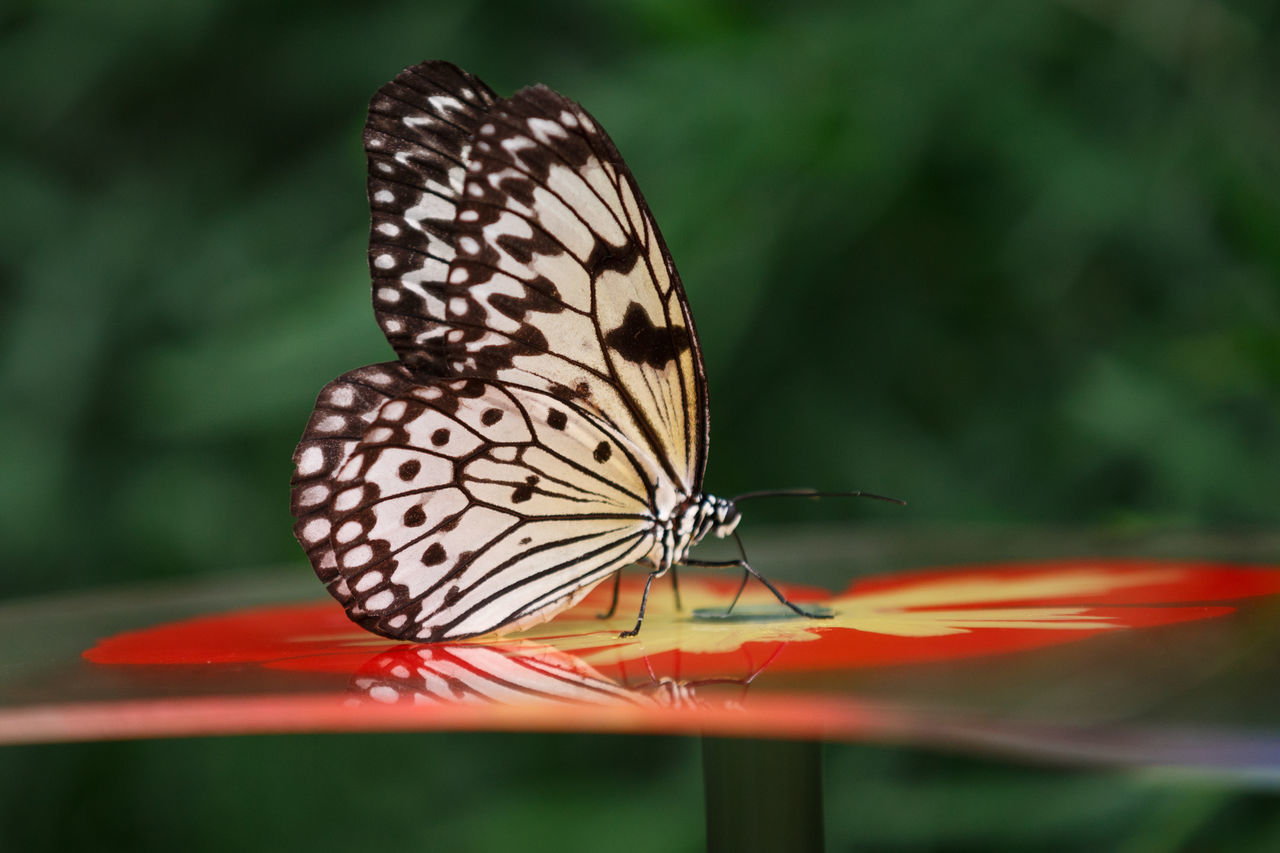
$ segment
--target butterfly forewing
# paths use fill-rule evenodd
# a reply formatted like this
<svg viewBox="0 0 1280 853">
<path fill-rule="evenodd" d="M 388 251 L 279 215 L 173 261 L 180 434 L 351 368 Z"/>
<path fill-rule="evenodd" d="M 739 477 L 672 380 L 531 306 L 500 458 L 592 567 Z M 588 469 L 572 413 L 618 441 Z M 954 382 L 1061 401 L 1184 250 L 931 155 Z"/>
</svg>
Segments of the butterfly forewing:
<svg viewBox="0 0 1280 853">
<path fill-rule="evenodd" d="M 540 85 L 500 100 L 479 80 L 443 62 L 407 68 L 373 98 L 365 134 L 373 221 L 370 248 L 375 313 L 400 362 L 353 371 L 325 387 L 297 454 L 294 496 L 297 533 L 321 578 L 358 623 L 387 636 L 432 640 L 455 638 L 535 623 L 567 606 L 623 564 L 653 555 L 661 532 L 656 522 L 700 490 L 707 438 L 706 389 L 700 352 L 681 284 L 646 205 L 612 142 L 582 108 Z"/>
<path fill-rule="evenodd" d="M 573 390 L 671 467 L 668 473 L 681 484 L 694 488 L 701 475 L 699 436 L 705 427 L 699 378 L 703 369 L 690 328 L 681 288 L 651 217 L 613 143 L 582 108 L 544 87 L 533 87 L 495 105 L 479 126 L 460 212 L 460 250 L 454 265 L 480 303 L 476 318 L 488 329 L 518 319 L 532 328 L 511 333 L 518 342 L 545 336 L 544 346 L 522 350 L 501 341 L 501 335 L 478 339 L 472 348 L 509 381 L 557 383 Z"/>
<path fill-rule="evenodd" d="M 411 369 L 423 365 L 436 375 L 480 376 L 568 395 L 602 416 L 647 450 L 687 493 L 697 489 L 703 468 L 707 427 L 703 367 L 679 280 L 648 210 L 613 143 L 582 108 L 544 87 L 532 87 L 480 110 L 462 98 L 441 95 L 411 104 L 396 95 L 406 84 L 441 75 L 403 74 L 374 103 L 379 112 L 378 130 L 366 133 L 371 165 L 370 192 L 375 211 L 370 264 L 376 279 L 374 301 L 384 328 Z M 385 124 L 392 113 L 422 138 L 441 127 L 444 142 L 424 138 L 405 159 L 422 164 L 428 190 L 418 195 L 396 191 L 382 175 L 391 132 Z M 422 254 L 405 254 L 402 242 L 386 241 L 384 231 L 422 234 L 426 244 Z M 458 137 L 458 126 L 472 131 L 468 140 Z M 421 151 L 444 152 L 430 159 Z"/>
</svg>

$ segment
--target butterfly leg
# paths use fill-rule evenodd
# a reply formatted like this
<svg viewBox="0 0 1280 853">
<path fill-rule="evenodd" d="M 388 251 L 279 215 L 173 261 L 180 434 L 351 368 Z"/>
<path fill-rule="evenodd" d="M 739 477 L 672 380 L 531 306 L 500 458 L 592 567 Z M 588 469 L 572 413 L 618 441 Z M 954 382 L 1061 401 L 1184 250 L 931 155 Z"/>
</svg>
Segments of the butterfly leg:
<svg viewBox="0 0 1280 853">
<path fill-rule="evenodd" d="M 726 615 L 732 612 L 745 585 L 748 576 L 753 576 L 763 584 L 777 599 L 781 603 L 799 615 L 809 618 L 832 618 L 832 614 L 823 614 L 807 611 L 792 602 L 766 578 L 753 569 L 746 560 L 740 559 L 721 561 L 703 561 L 691 559 L 684 560 L 684 565 L 706 568 L 742 568 L 745 573 L 743 583 L 726 611 Z"/>
<path fill-rule="evenodd" d="M 750 573 L 744 570 L 741 582 L 731 602 L 726 611 L 726 614 L 730 614 L 736 605 L 747 585 L 751 576 Z"/>
<path fill-rule="evenodd" d="M 683 609 L 678 584 L 678 575 L 676 566 L 672 565 L 670 569 L 670 573 L 675 601 L 675 606 L 677 611 L 683 611 Z"/>
<path fill-rule="evenodd" d="M 629 638 L 637 635 L 643 621 L 649 593 L 652 582 L 662 572 L 656 569 L 647 576 L 641 599 L 637 620 L 634 627 L 628 631 L 624 631 L 619 634 L 619 638 Z"/>
<path fill-rule="evenodd" d="M 614 573 L 614 584 L 612 594 L 611 602 L 607 611 L 596 615 L 598 619 L 610 619 L 615 613 L 618 605 L 621 574 L 621 570 Z"/>
</svg>

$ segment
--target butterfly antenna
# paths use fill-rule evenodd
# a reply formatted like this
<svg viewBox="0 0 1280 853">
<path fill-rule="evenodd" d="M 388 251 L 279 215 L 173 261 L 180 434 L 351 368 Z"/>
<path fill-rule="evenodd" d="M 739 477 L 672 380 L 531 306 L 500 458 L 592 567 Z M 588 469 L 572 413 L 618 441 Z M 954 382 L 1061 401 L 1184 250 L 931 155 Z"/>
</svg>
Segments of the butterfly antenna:
<svg viewBox="0 0 1280 853">
<path fill-rule="evenodd" d="M 809 488 L 790 488 L 786 489 L 760 490 L 744 493 L 736 496 L 731 499 L 735 504 L 744 500 L 766 497 L 791 497 L 814 498 L 841 497 L 860 497 L 889 502 L 905 506 L 906 502 L 900 499 L 862 491 L 825 491 Z"/>
</svg>

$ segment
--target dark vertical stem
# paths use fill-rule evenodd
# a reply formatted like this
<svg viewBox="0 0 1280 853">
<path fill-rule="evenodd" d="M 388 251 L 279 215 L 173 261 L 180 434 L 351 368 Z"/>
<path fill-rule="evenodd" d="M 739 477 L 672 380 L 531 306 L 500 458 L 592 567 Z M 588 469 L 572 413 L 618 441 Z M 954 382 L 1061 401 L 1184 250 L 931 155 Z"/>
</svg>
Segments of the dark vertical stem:
<svg viewBox="0 0 1280 853">
<path fill-rule="evenodd" d="M 710 853 L 783 850 L 793 853 L 823 850 L 824 837 L 821 762 L 821 744 L 817 742 L 734 739 L 703 737 L 702 742 L 707 848 Z"/>
</svg>

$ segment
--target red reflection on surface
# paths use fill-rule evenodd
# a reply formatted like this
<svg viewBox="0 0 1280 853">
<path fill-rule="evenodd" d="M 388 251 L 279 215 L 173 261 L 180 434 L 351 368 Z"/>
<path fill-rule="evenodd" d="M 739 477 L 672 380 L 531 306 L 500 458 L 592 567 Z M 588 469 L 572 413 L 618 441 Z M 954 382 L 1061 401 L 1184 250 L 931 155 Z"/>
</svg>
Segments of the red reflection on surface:
<svg viewBox="0 0 1280 853">
<path fill-rule="evenodd" d="M 329 601 L 308 603 L 248 608 L 227 613 L 197 617 L 116 635 L 104 639 L 83 654 L 88 661 L 105 664 L 166 665 L 205 665 L 256 663 L 270 668 L 352 673 L 370 658 L 371 649 L 388 646 L 387 640 L 369 635 L 352 624 L 342 609 Z"/>
<path fill-rule="evenodd" d="M 908 573 L 858 581 L 842 594 L 821 600 L 836 613 L 831 620 L 701 621 L 689 617 L 692 610 L 722 607 L 738 585 L 735 577 L 697 575 L 681 578 L 687 610 L 679 614 L 664 596 L 654 595 L 641 636 L 623 641 L 616 634 L 624 619 L 601 623 L 594 615 L 605 606 L 608 590 L 599 590 L 552 622 L 519 634 L 452 644 L 455 649 L 488 648 L 494 656 L 469 651 L 470 656 L 496 663 L 528 655 L 560 655 L 566 672 L 580 667 L 615 684 L 636 676 L 638 662 L 661 679 L 745 678 L 767 655 L 762 646 L 787 648 L 770 666 L 771 671 L 837 670 L 938 661 L 1028 650 L 1070 642 L 1099 634 L 1219 617 L 1235 611 L 1226 603 L 1280 592 L 1280 571 L 1210 564 L 1076 559 L 1034 564 L 994 565 Z M 84 653 L 86 660 L 105 665 L 185 665 L 254 664 L 269 669 L 355 675 L 379 654 L 395 649 L 442 648 L 391 644 L 352 625 L 338 606 L 328 602 L 256 608 L 190 619 L 108 637 Z M 642 577 L 625 580 L 620 613 L 633 613 Z M 767 592 L 755 590 L 743 599 L 745 608 L 770 604 Z M 787 589 L 800 600 L 816 600 L 821 594 L 808 589 Z"/>
<path fill-rule="evenodd" d="M 1065 755 L 1079 743 L 1144 743 L 1126 762 L 1230 763 L 1268 743 L 1270 729 L 1244 726 L 1257 718 L 1249 683 L 1231 704 L 1216 692 L 1205 706 L 1243 724 L 1214 731 L 1161 729 L 1161 703 L 1197 689 L 1219 691 L 1224 660 L 1257 659 L 1273 641 L 1264 597 L 1280 594 L 1280 570 L 1218 564 L 1077 559 L 912 572 L 857 581 L 841 594 L 787 587 L 797 601 L 819 601 L 834 614 L 830 620 L 790 618 L 762 588 L 750 587 L 734 619 L 707 619 L 731 598 L 738 580 L 728 576 L 682 575 L 683 614 L 675 611 L 670 593 L 656 591 L 640 636 L 622 641 L 617 632 L 631 626 L 643 577 L 624 582 L 618 620 L 599 621 L 609 590 L 598 591 L 551 622 L 520 634 L 437 645 L 394 644 L 356 628 L 333 601 L 251 608 L 161 624 L 104 638 L 81 655 L 88 663 L 12 690 L 7 705 L 0 699 L 0 743 L 275 732 L 430 730 L 656 732 L 978 745 L 983 750 Z M 1086 649 L 1064 670 L 1061 655 L 1038 657 L 1027 652 L 1109 634 L 1114 640 Z M 1207 619 L 1199 631 L 1166 630 L 1153 642 L 1124 636 Z M 859 678 L 859 672 L 897 666 L 892 678 Z M 1104 727 L 1118 712 L 1133 731 L 1117 732 Z M 963 661 L 965 665 L 909 668 L 904 665 Z"/>
</svg>

